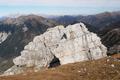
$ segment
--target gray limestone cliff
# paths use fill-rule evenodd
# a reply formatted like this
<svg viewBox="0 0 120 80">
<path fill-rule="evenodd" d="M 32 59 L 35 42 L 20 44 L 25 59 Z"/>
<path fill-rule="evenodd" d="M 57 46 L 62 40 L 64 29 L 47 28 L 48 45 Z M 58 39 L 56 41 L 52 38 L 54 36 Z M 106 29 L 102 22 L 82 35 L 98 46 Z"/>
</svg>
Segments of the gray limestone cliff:
<svg viewBox="0 0 120 80">
<path fill-rule="evenodd" d="M 46 32 L 41 35 L 35 37 L 32 42 L 25 46 L 23 52 L 22 50 L 21 55 L 13 59 L 13 61 L 15 65 L 11 68 L 4 72 L 4 75 L 11 75 L 18 74 L 24 72 L 25 69 L 30 67 L 34 67 L 35 70 L 39 70 L 42 68 L 49 67 L 54 58 L 60 59 L 59 60 L 59 62 L 61 65 L 71 63 L 88 60 L 100 59 L 101 58 L 106 57 L 107 48 L 102 44 L 99 37 L 95 34 L 91 32 L 89 32 L 85 25 L 82 23 L 78 23 L 73 25 L 68 25 L 67 27 L 61 26 L 57 26 L 53 28 L 48 29 Z"/>
</svg>

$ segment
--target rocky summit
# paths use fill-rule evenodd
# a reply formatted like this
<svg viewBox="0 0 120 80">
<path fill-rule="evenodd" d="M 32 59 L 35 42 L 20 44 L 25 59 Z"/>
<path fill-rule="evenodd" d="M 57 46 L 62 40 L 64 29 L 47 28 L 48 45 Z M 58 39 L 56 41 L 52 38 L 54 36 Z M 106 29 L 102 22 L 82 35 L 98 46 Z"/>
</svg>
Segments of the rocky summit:
<svg viewBox="0 0 120 80">
<path fill-rule="evenodd" d="M 55 28 L 50 28 L 44 33 L 40 35 L 35 37 L 32 42 L 25 46 L 23 52 L 22 50 L 21 55 L 13 59 L 14 65 L 14 66 L 9 69 L 6 71 L 5 71 L 3 75 L 11 75 L 18 74 L 24 72 L 25 72 L 26 69 L 31 67 L 35 70 L 39 70 L 43 68 L 46 68 L 51 67 L 57 64 L 63 65 L 64 64 L 72 63 L 81 61 L 90 60 L 94 60 L 99 59 L 105 57 L 106 57 L 107 48 L 101 43 L 100 39 L 96 34 L 89 31 L 83 23 L 77 23 L 73 25 L 69 25 L 66 27 L 62 26 L 62 25 L 54 27 Z"/>
</svg>

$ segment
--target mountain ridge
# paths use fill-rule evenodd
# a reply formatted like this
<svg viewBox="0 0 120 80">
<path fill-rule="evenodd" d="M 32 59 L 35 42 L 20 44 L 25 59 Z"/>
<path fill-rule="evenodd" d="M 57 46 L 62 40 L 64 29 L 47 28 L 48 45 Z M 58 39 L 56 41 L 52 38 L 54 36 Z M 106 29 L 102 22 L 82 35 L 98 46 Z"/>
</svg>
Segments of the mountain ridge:
<svg viewBox="0 0 120 80">
<path fill-rule="evenodd" d="M 0 69 L 2 69 L 1 72 L 5 70 L 6 68 L 7 70 L 9 66 L 12 66 L 7 64 L 10 64 L 8 63 L 12 64 L 9 61 L 13 62 L 12 61 L 12 59 L 17 56 L 21 54 L 20 53 L 24 48 L 24 46 L 28 44 L 28 42 L 32 41 L 33 37 L 38 35 L 41 34 L 47 30 L 47 28 L 52 27 L 56 25 L 56 22 L 55 22 L 51 20 L 49 20 L 40 16 L 33 15 L 29 15 L 27 16 L 21 16 L 17 18 L 7 18 L 1 21 L 0 22 L 0 31 L 11 32 L 11 35 L 9 36 L 8 37 L 5 41 L 0 44 L 0 57 L 3 59 L 0 61 L 1 65 L 0 63 Z"/>
</svg>

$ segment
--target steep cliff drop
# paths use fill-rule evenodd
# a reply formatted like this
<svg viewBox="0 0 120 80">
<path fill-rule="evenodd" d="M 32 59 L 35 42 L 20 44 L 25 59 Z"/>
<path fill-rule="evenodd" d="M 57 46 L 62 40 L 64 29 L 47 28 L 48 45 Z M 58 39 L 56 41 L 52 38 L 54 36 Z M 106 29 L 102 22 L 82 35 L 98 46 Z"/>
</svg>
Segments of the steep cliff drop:
<svg viewBox="0 0 120 80">
<path fill-rule="evenodd" d="M 91 32 L 89 32 L 85 25 L 82 23 L 78 23 L 73 25 L 68 25 L 67 27 L 61 26 L 57 26 L 53 28 L 48 29 L 44 34 L 35 37 L 32 42 L 25 46 L 23 51 L 22 51 L 20 56 L 16 57 L 13 61 L 15 65 L 6 71 L 5 71 L 3 75 L 12 75 L 21 73 L 25 72 L 26 69 L 31 67 L 35 70 L 39 70 L 43 68 L 50 67 L 56 64 L 62 64 L 60 65 L 71 63 L 88 60 L 100 59 L 101 58 L 106 57 L 107 48 L 102 44 L 99 37 L 95 34 Z"/>
</svg>

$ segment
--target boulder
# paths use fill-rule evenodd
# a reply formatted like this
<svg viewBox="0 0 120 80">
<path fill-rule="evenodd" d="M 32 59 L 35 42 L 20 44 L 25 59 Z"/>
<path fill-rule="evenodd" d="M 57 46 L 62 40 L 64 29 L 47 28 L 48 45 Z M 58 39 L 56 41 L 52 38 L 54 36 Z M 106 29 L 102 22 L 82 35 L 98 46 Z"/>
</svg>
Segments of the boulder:
<svg viewBox="0 0 120 80">
<path fill-rule="evenodd" d="M 66 27 L 62 26 L 62 25 L 54 27 L 55 28 L 50 28 L 44 33 L 40 35 L 35 37 L 32 42 L 25 46 L 23 52 L 22 50 L 21 55 L 13 59 L 14 64 L 15 64 L 14 66 L 17 66 L 23 68 L 34 67 L 34 69 L 39 69 L 47 67 L 49 67 L 53 59 L 55 58 L 59 59 L 59 62 L 61 65 L 71 63 L 88 60 L 94 60 L 99 59 L 105 57 L 106 57 L 107 48 L 101 43 L 101 39 L 94 33 L 90 32 L 83 23 L 78 23 L 73 25 L 69 25 Z M 13 73 L 17 74 L 18 73 L 14 72 L 14 69 L 11 70 L 11 72 L 9 68 L 9 71 L 5 71 L 5 74 L 13 74 Z M 21 70 L 23 73 L 23 70 L 19 69 L 17 70 Z M 17 71 L 17 72 L 21 73 L 18 71 Z M 14 67 L 16 68 L 18 67 Z"/>
</svg>

